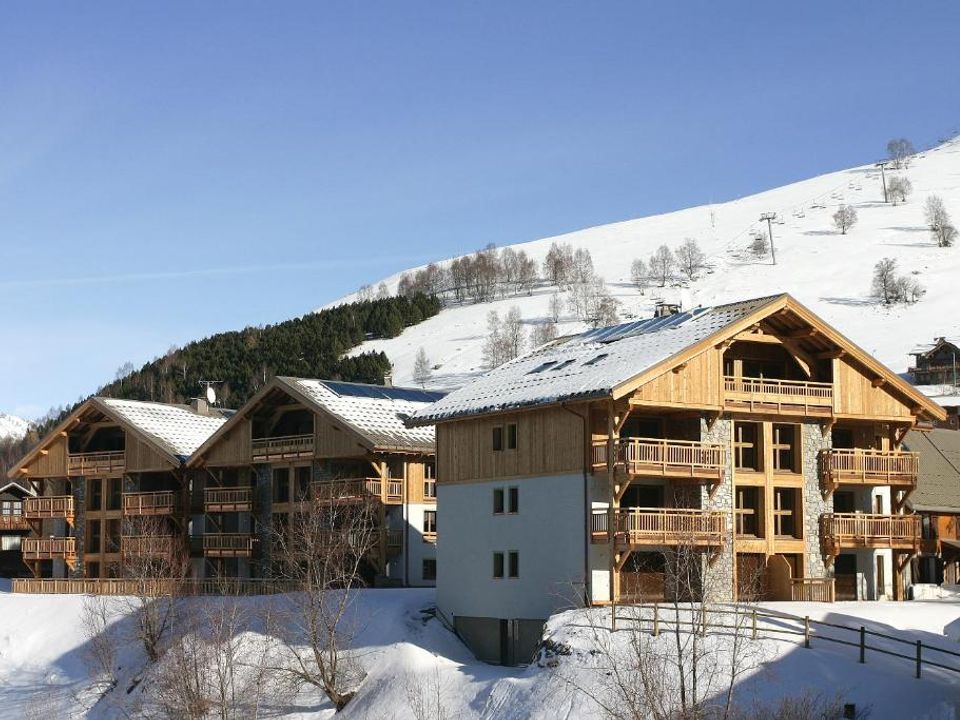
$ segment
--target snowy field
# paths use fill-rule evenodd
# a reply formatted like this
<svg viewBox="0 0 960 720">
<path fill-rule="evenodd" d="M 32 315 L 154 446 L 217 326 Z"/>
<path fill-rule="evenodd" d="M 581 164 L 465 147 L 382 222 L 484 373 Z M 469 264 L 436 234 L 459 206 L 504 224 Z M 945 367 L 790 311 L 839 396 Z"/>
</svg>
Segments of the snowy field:
<svg viewBox="0 0 960 720">
<path fill-rule="evenodd" d="M 887 180 L 900 173 L 909 179 L 914 189 L 906 204 L 884 204 L 879 168 L 869 165 L 833 173 L 733 201 L 607 225 L 517 245 L 540 263 L 554 240 L 589 249 L 596 269 L 620 304 L 622 319 L 650 316 L 655 298 L 681 302 L 685 308 L 789 292 L 895 371 L 906 370 L 910 348 L 939 336 L 960 335 L 955 286 L 960 268 L 960 247 L 937 248 L 924 221 L 923 204 L 931 193 L 941 196 L 955 223 L 960 221 L 960 141 L 956 140 L 919 154 L 904 171 L 887 170 Z M 527 324 L 547 319 L 549 300 L 556 288 L 544 286 L 527 295 L 449 309 L 393 339 L 367 342 L 354 352 L 384 350 L 394 365 L 396 383 L 411 384 L 417 348 L 424 346 L 432 365 L 440 365 L 431 384 L 439 388 L 457 386 L 479 371 L 488 311 L 496 310 L 503 316 L 511 306 L 518 306 Z M 687 286 L 651 287 L 642 296 L 630 283 L 630 263 L 637 257 L 646 260 L 661 243 L 676 249 L 687 237 L 695 239 L 708 256 L 710 271 Z M 896 258 L 900 272 L 916 277 L 926 288 L 926 296 L 917 305 L 883 308 L 869 298 L 873 266 L 882 257 Z M 753 233 L 767 229 L 759 215 L 771 211 L 779 216 L 773 226 L 777 263 L 753 257 L 747 249 Z M 860 218 L 846 236 L 835 229 L 831 219 L 839 204 L 853 205 Z M 560 333 L 578 332 L 583 327 L 569 316 L 560 325 Z M 400 274 L 384 280 L 394 289 Z"/>
<path fill-rule="evenodd" d="M 523 668 L 500 668 L 478 663 L 448 630 L 424 610 L 433 606 L 433 590 L 364 590 L 354 608 L 363 625 L 357 643 L 367 675 L 356 697 L 339 716 L 346 718 L 392 718 L 418 720 L 418 697 L 434 703 L 427 716 L 451 719 L 603 718 L 584 690 L 597 687 L 598 647 L 609 642 L 607 610 L 572 611 L 552 617 L 546 630 L 550 638 L 571 651 Z M 120 652 L 121 680 L 109 701 L 98 702 L 88 673 L 90 644 L 81 627 L 83 596 L 23 596 L 0 592 L 0 718 L 121 718 L 143 687 L 126 690 L 141 673 L 145 661 L 134 643 Z M 802 638 L 763 642 L 751 647 L 757 659 L 736 684 L 737 699 L 746 704 L 811 692 L 871 707 L 871 719 L 924 718 L 931 720 L 960 719 L 960 674 L 925 668 L 922 679 L 914 680 L 912 662 L 873 654 L 863 666 L 857 662 L 857 649 L 827 643 L 815 636 L 810 649 L 803 649 Z M 936 646 L 960 649 L 947 635 L 960 632 L 960 603 L 944 601 L 902 603 L 770 604 L 771 610 L 890 633 Z M 328 718 L 336 714 L 318 693 L 303 692 L 263 711 L 261 717 Z M 277 599 L 243 599 L 249 609 L 257 609 Z M 627 643 L 632 633 L 624 631 L 613 636 L 614 645 Z M 666 632 L 653 641 L 669 648 L 671 640 Z"/>
</svg>

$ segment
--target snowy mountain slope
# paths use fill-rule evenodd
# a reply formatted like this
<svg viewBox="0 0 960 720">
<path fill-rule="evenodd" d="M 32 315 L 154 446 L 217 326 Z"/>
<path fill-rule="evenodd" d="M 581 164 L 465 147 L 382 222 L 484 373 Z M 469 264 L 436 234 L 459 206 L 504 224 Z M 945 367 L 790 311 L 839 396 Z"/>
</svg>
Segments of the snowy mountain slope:
<svg viewBox="0 0 960 720">
<path fill-rule="evenodd" d="M 904 171 L 887 170 L 887 178 L 902 173 L 914 186 L 906 204 L 884 204 L 880 171 L 871 165 L 836 172 L 736 200 L 592 228 L 514 246 L 540 261 L 555 240 L 590 249 L 596 270 L 622 305 L 622 317 L 648 317 L 656 298 L 682 302 L 687 308 L 788 291 L 894 370 L 903 371 L 909 362 L 907 353 L 915 344 L 960 331 L 955 286 L 960 268 L 960 247 L 937 248 L 924 222 L 923 205 L 928 194 L 940 194 L 956 223 L 960 221 L 960 139 L 918 154 Z M 546 317 L 549 298 L 557 288 L 542 286 L 529 296 L 514 297 L 483 304 L 452 307 L 394 339 L 367 342 L 354 351 L 383 350 L 394 363 L 396 383 L 411 383 L 414 360 L 418 348 L 424 346 L 432 365 L 439 365 L 431 385 L 454 387 L 480 370 L 482 342 L 486 332 L 486 314 L 492 309 L 504 314 L 513 304 L 519 307 L 525 321 L 533 323 Z M 686 287 L 649 288 L 643 296 L 628 281 L 633 258 L 647 259 L 661 243 L 675 249 L 687 237 L 695 238 L 710 259 L 711 271 Z M 922 301 L 910 307 L 883 308 L 869 298 L 873 265 L 882 257 L 896 258 L 901 272 L 914 274 L 928 291 Z M 777 266 L 767 258 L 758 261 L 747 250 L 754 231 L 766 230 L 759 216 L 771 210 L 779 215 L 773 226 Z M 860 220 L 844 237 L 834 228 L 831 217 L 842 202 L 856 207 Z M 574 332 L 582 326 L 566 317 L 559 331 Z M 400 274 L 385 279 L 388 287 L 395 288 Z"/>
<path fill-rule="evenodd" d="M 260 717 L 417 720 L 425 717 L 470 720 L 553 720 L 566 717 L 599 720 L 604 716 L 580 688 L 596 688 L 598 672 L 592 650 L 599 645 L 590 626 L 605 627 L 609 610 L 571 611 L 550 618 L 546 631 L 553 641 L 569 646 L 573 653 L 525 668 L 496 667 L 477 662 L 451 633 L 423 611 L 434 603 L 434 590 L 425 589 L 362 590 L 353 609 L 365 621 L 356 645 L 367 675 L 358 694 L 339 715 L 319 694 L 303 691 L 294 700 L 267 696 Z M 85 597 L 77 595 L 16 595 L 0 591 L 0 717 L 35 719 L 61 717 L 100 720 L 145 716 L 136 710 L 141 693 L 150 692 L 151 674 L 134 640 L 119 649 L 118 687 L 99 703 L 90 671 L 90 649 L 82 621 Z M 960 680 L 953 672 L 926 667 L 920 680 L 913 679 L 912 661 L 869 652 L 866 664 L 857 663 L 857 648 L 825 643 L 815 637 L 809 650 L 802 647 L 802 638 L 764 641 L 754 648 L 762 654 L 737 683 L 738 700 L 748 705 L 811 692 L 872 708 L 873 720 L 915 718 L 954 720 Z M 952 648 L 950 637 L 960 625 L 960 606 L 955 602 L 929 601 L 902 603 L 776 603 L 775 611 L 895 634 L 909 642 L 920 640 L 933 647 Z M 240 602 L 253 612 L 279 598 L 244 598 Z M 131 618 L 122 614 L 117 620 L 123 634 L 132 631 Z M 256 642 L 256 632 L 249 629 L 236 636 Z M 614 642 L 627 643 L 631 633 L 619 631 Z M 418 700 L 426 701 L 426 713 L 415 712 Z M 209 607 L 219 599 L 206 598 L 197 602 Z M 664 633 L 661 639 L 668 650 L 671 637 Z"/>
<path fill-rule="evenodd" d="M 23 437 L 27 432 L 29 425 L 28 421 L 15 416 L 4 413 L 0 413 L 0 440 L 9 438 L 17 440 Z"/>
</svg>

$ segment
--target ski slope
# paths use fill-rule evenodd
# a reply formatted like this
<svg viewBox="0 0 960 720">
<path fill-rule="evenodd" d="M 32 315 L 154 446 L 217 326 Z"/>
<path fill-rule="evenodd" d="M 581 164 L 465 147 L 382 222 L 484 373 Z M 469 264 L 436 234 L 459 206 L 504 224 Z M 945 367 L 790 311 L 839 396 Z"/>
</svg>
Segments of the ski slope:
<svg viewBox="0 0 960 720">
<path fill-rule="evenodd" d="M 266 697 L 260 717 L 416 720 L 426 717 L 465 720 L 553 720 L 560 718 L 600 720 L 603 716 L 581 688 L 592 689 L 598 681 L 595 649 L 602 646 L 590 626 L 605 627 L 609 610 L 571 611 L 551 617 L 546 628 L 547 635 L 573 652 L 519 669 L 480 664 L 440 622 L 422 610 L 432 607 L 435 592 L 430 589 L 361 590 L 353 611 L 363 621 L 356 645 L 367 676 L 354 699 L 339 715 L 319 693 L 302 691 L 292 698 Z M 0 589 L 0 717 L 39 720 L 49 718 L 88 718 L 95 720 L 145 716 L 138 707 L 141 693 L 148 691 L 152 676 L 136 642 L 132 640 L 119 649 L 118 687 L 101 699 L 104 689 L 90 677 L 89 642 L 82 628 L 83 595 L 13 595 Z M 856 703 L 859 708 L 872 707 L 871 720 L 904 719 L 957 720 L 960 674 L 927 667 L 921 680 L 914 679 L 911 661 L 874 654 L 862 665 L 857 662 L 857 649 L 814 640 L 809 650 L 796 637 L 785 640 L 764 640 L 750 647 L 756 658 L 736 685 L 738 701 L 747 706 L 810 693 Z M 780 612 L 896 634 L 905 639 L 943 648 L 960 648 L 951 637 L 960 631 L 960 604 L 953 600 L 899 603 L 778 603 L 771 607 Z M 252 613 L 278 598 L 247 598 L 240 600 Z M 436 704 L 425 715 L 414 712 L 417 697 Z M 628 643 L 630 632 L 617 632 L 615 643 Z M 129 626 L 132 619 L 121 615 L 115 622 Z M 669 650 L 670 635 L 659 638 Z M 221 599 L 207 598 L 196 602 L 219 603 Z M 242 636 L 257 632 L 253 629 L 241 629 Z"/>
<path fill-rule="evenodd" d="M 913 184 L 913 193 L 905 204 L 884 204 L 880 170 L 868 165 L 828 174 L 732 201 L 601 226 L 513 246 L 541 261 L 554 240 L 589 249 L 596 269 L 620 303 L 622 318 L 650 316 L 656 299 L 682 303 L 686 308 L 784 292 L 789 292 L 895 371 L 904 372 L 910 360 L 907 353 L 916 344 L 960 332 L 956 286 L 960 264 L 960 247 L 938 248 L 924 222 L 923 203 L 931 193 L 941 196 L 956 225 L 960 223 L 960 140 L 954 140 L 914 156 L 907 170 L 887 170 L 887 179 L 901 173 Z M 529 296 L 512 297 L 483 304 L 451 307 L 394 339 L 369 341 L 353 351 L 383 350 L 394 365 L 394 382 L 412 384 L 414 358 L 422 345 L 436 370 L 430 384 L 438 388 L 458 386 L 481 370 L 481 352 L 488 311 L 504 313 L 515 304 L 528 324 L 546 319 L 549 300 L 557 288 L 542 286 Z M 652 287 L 642 295 L 629 283 L 630 265 L 637 256 L 646 260 L 661 243 L 676 249 L 686 237 L 694 238 L 708 256 L 709 272 L 687 286 Z M 926 296 L 914 306 L 881 307 L 869 297 L 874 264 L 883 257 L 896 258 L 901 273 L 912 273 L 926 288 Z M 777 263 L 753 257 L 747 249 L 754 232 L 767 229 L 758 219 L 763 212 L 776 212 L 779 218 L 773 225 Z M 841 203 L 856 208 L 858 223 L 843 236 L 833 227 L 832 214 Z M 561 324 L 560 333 L 579 331 L 583 326 L 566 316 Z M 384 280 L 391 289 L 396 289 L 399 273 Z"/>
</svg>

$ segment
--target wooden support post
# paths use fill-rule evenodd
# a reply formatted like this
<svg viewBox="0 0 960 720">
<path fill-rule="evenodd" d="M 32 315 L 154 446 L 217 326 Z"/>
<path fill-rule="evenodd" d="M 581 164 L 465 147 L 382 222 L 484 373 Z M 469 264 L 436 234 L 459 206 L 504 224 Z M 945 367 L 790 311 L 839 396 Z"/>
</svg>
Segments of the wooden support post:
<svg viewBox="0 0 960 720">
<path fill-rule="evenodd" d="M 922 656 L 922 643 L 919 639 L 916 642 L 916 667 L 915 676 L 918 680 L 921 676 Z"/>
<path fill-rule="evenodd" d="M 860 640 L 859 647 L 859 663 L 864 664 L 865 662 L 865 626 L 860 626 L 859 636 Z"/>
<path fill-rule="evenodd" d="M 659 636 L 660 632 L 659 627 L 659 608 L 658 603 L 654 603 L 653 631 L 653 636 L 655 637 Z"/>
<path fill-rule="evenodd" d="M 757 613 L 756 609 L 752 609 L 752 640 L 756 641 L 757 637 Z"/>
<path fill-rule="evenodd" d="M 805 648 L 810 648 L 810 617 L 805 615 L 804 622 L 804 644 Z"/>
</svg>

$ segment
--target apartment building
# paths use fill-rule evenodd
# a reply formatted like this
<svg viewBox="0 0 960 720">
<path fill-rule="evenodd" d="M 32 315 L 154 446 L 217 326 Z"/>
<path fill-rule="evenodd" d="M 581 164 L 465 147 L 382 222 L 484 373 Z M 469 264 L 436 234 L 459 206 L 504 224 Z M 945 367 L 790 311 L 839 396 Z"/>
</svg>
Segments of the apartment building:
<svg viewBox="0 0 960 720">
<path fill-rule="evenodd" d="M 82 578 L 99 579 L 121 577 L 123 560 L 169 554 L 185 545 L 190 530 L 184 514 L 189 502 L 190 484 L 185 460 L 225 421 L 229 412 L 216 409 L 199 400 L 192 405 L 175 405 L 95 397 L 87 400 L 9 471 L 10 477 L 29 485 L 36 495 L 23 500 L 22 515 L 32 528 L 32 534 L 22 540 L 23 559 L 36 578 Z"/>
<path fill-rule="evenodd" d="M 35 493 L 27 484 L 12 480 L 0 487 L 0 577 L 17 577 L 25 575 L 28 571 L 22 560 L 22 541 L 31 532 L 31 526 L 23 515 L 23 501 Z"/>
<path fill-rule="evenodd" d="M 411 425 L 436 425 L 438 498 L 444 509 L 444 535 L 439 551 L 438 607 L 482 659 L 508 663 L 523 660 L 539 639 L 543 620 L 557 610 L 575 605 L 664 599 L 683 594 L 725 600 L 746 597 L 803 600 L 904 597 L 903 571 L 921 544 L 919 518 L 905 511 L 905 501 L 917 483 L 918 458 L 900 447 L 906 432 L 943 419 L 944 411 L 790 296 L 779 295 L 662 316 L 558 339 L 496 369 L 412 416 Z M 670 569 L 681 554 L 697 563 L 700 586 L 680 588 Z"/>
<path fill-rule="evenodd" d="M 203 552 L 194 559 L 193 573 L 199 577 L 268 578 L 274 575 L 279 530 L 291 526 L 309 498 L 341 503 L 375 502 L 378 537 L 364 572 L 369 584 L 432 586 L 436 578 L 437 509 L 433 427 L 406 428 L 404 419 L 444 395 L 419 389 L 278 376 L 202 444 L 187 462 L 192 474 L 191 542 Z"/>
</svg>

